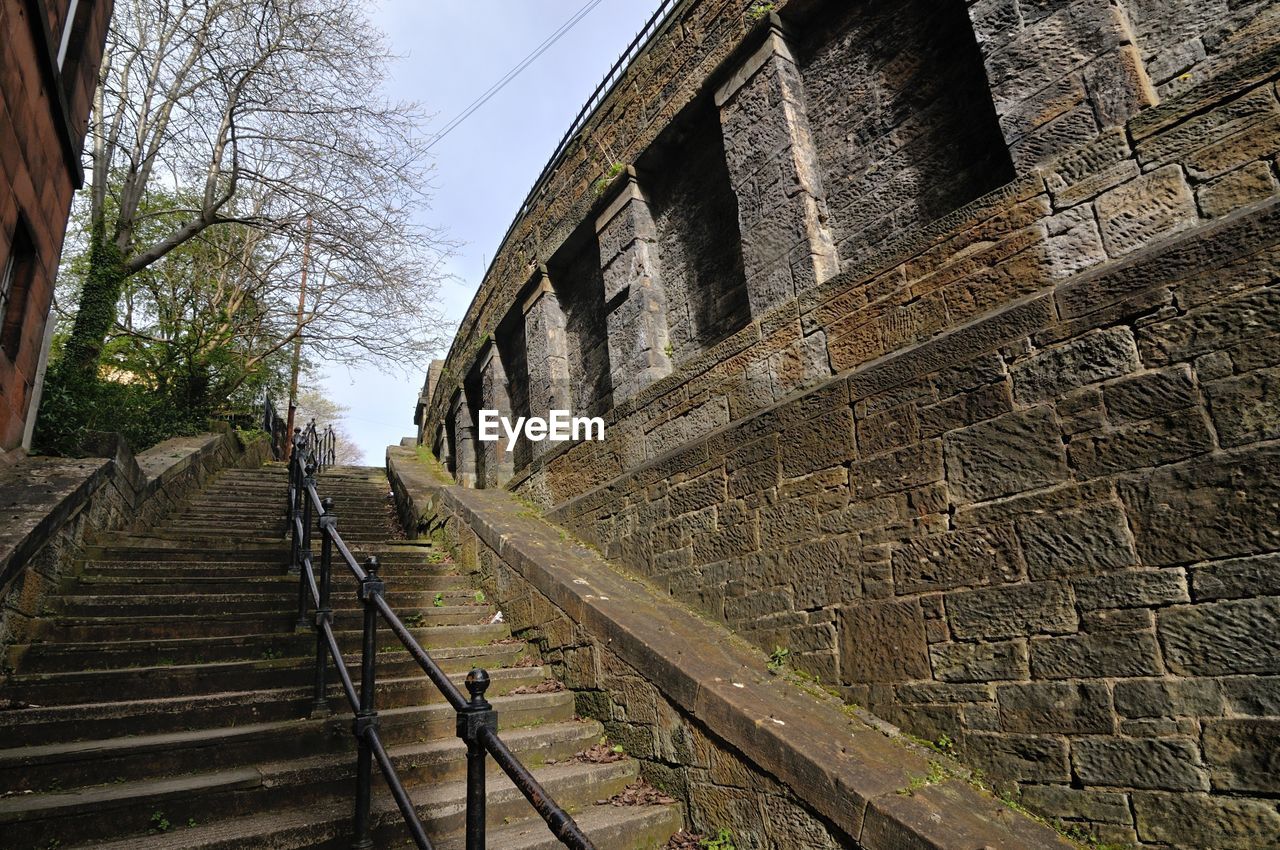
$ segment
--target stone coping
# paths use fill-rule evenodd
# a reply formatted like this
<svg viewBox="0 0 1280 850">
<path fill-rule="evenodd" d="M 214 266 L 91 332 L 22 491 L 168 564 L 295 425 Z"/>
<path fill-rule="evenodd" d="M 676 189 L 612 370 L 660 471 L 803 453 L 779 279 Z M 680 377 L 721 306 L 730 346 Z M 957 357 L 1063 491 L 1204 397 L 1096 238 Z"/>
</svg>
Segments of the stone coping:
<svg viewBox="0 0 1280 850">
<path fill-rule="evenodd" d="M 135 456 L 117 435 L 103 435 L 94 449 L 99 456 L 80 458 L 25 456 L 10 466 L 0 467 L 0 599 L 4 598 L 10 585 L 28 562 L 60 528 L 74 518 L 102 487 L 119 481 L 118 488 L 134 510 L 170 482 L 225 447 L 243 449 L 229 428 L 220 432 L 169 439 Z"/>
<path fill-rule="evenodd" d="M 812 695 L 787 679 L 767 673 L 765 656 L 720 625 L 706 620 L 581 545 L 565 541 L 560 530 L 531 512 L 505 491 L 468 489 L 447 482 L 411 450 L 394 446 L 387 449 L 387 469 L 408 528 L 427 528 L 444 515 L 456 515 L 490 548 L 558 608 L 657 687 L 674 704 L 791 790 L 866 850 L 906 848 L 954 848 L 958 850 L 1049 850 L 1076 846 L 1053 830 L 1014 810 L 960 778 L 939 772 L 922 750 L 897 741 L 836 699 Z"/>
</svg>

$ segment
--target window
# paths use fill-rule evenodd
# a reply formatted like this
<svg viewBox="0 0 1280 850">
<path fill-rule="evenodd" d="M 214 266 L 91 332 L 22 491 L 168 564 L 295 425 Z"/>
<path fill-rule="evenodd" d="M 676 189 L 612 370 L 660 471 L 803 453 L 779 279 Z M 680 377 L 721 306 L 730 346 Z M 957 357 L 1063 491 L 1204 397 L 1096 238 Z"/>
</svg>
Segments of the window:
<svg viewBox="0 0 1280 850">
<path fill-rule="evenodd" d="M 35 265 L 35 251 L 29 232 L 24 222 L 20 219 L 15 230 L 9 254 L 4 262 L 3 275 L 0 279 L 0 316 L 3 320 L 0 330 L 0 348 L 11 361 L 15 360 L 20 346 L 28 295 Z"/>
</svg>

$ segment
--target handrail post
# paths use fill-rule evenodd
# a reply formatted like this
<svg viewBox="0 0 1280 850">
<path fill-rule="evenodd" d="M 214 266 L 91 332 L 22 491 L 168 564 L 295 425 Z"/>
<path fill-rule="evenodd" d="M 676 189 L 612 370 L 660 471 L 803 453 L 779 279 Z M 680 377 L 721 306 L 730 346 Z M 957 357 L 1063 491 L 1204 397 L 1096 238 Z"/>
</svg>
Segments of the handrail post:
<svg viewBox="0 0 1280 850">
<path fill-rule="evenodd" d="M 320 602 L 315 615 L 316 639 L 316 659 L 312 718 L 326 716 L 330 713 L 327 697 L 327 664 L 329 652 L 323 629 L 325 623 L 332 624 L 333 620 L 330 602 L 332 567 L 332 536 L 337 521 L 333 513 L 333 499 L 326 497 L 322 502 L 323 513 L 318 520 L 322 538 L 319 583 Z"/>
<path fill-rule="evenodd" d="M 303 499 L 302 518 L 302 537 L 300 542 L 297 561 L 299 572 L 298 613 L 296 628 L 302 631 L 311 625 L 306 616 L 310 593 L 310 589 L 304 567 L 306 561 L 311 556 L 311 528 L 313 520 L 313 511 L 310 493 L 315 483 L 315 463 L 308 458 L 301 490 Z"/>
<path fill-rule="evenodd" d="M 490 676 L 483 668 L 474 668 L 466 675 L 465 684 L 471 698 L 467 706 L 456 714 L 457 734 L 467 745 L 467 757 L 466 850 L 485 850 L 486 835 L 485 830 L 486 810 L 485 766 L 486 750 L 480 738 L 482 730 L 497 731 L 497 713 L 483 696 L 490 684 Z"/>
<path fill-rule="evenodd" d="M 299 549 L 300 541 L 296 535 L 293 522 L 298 510 L 298 495 L 301 489 L 300 464 L 297 460 L 301 443 L 301 430 L 295 427 L 295 432 L 292 438 L 292 450 L 287 469 L 288 487 L 288 495 L 285 516 L 291 541 L 288 573 L 292 575 L 299 570 Z"/>
<path fill-rule="evenodd" d="M 370 816 L 372 769 L 372 748 L 368 737 L 376 732 L 379 721 L 374 707 L 377 643 L 377 616 L 376 598 L 384 593 L 384 584 L 377 574 L 379 566 L 376 556 L 366 559 L 364 567 L 367 574 L 360 584 L 359 597 L 364 609 L 360 705 L 353 727 L 358 743 L 357 782 L 354 822 L 354 850 L 367 850 L 373 846 L 370 830 Z"/>
</svg>

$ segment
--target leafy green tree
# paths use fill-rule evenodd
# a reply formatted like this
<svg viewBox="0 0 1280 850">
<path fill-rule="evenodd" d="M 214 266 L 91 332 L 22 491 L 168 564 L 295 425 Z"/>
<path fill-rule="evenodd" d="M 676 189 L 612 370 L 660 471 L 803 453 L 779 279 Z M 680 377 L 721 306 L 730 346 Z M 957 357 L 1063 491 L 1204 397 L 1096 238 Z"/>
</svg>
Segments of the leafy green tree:
<svg viewBox="0 0 1280 850">
<path fill-rule="evenodd" d="M 77 200 L 78 230 L 69 234 L 70 331 L 59 341 L 37 424 L 55 450 L 101 421 L 113 403 L 142 416 L 128 388 L 144 387 L 152 399 L 151 416 L 186 424 L 274 379 L 280 352 L 300 338 L 307 357 L 417 364 L 440 347 L 444 330 L 434 297 L 447 244 L 439 233 L 414 225 L 414 213 L 424 204 L 427 169 L 416 105 L 384 102 L 379 93 L 390 58 L 384 36 L 369 24 L 366 7 L 341 0 L 118 0 L 97 85 L 89 141 L 91 179 Z M 312 258 L 306 299 L 299 292 L 303 254 Z"/>
</svg>

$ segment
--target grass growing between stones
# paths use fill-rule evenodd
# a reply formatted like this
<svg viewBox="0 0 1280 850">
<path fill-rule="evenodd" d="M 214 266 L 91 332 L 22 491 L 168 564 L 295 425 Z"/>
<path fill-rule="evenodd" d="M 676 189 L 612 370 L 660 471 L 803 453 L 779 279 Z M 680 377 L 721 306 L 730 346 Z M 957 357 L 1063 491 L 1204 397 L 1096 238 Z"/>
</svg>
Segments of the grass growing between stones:
<svg viewBox="0 0 1280 850">
<path fill-rule="evenodd" d="M 954 776 L 939 762 L 931 761 L 929 773 L 924 776 L 912 776 L 907 785 L 897 790 L 898 795 L 909 796 L 926 787 L 943 783 Z"/>
</svg>

